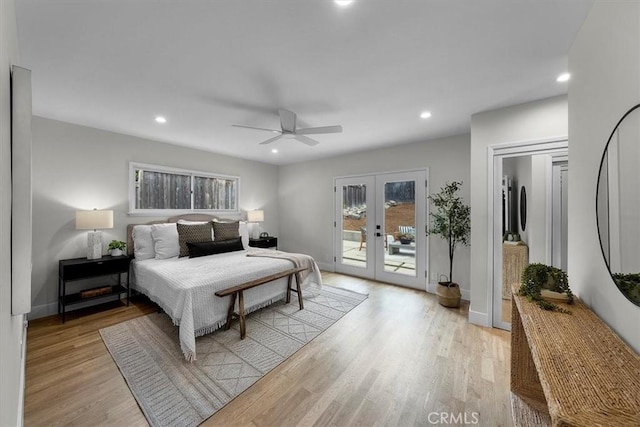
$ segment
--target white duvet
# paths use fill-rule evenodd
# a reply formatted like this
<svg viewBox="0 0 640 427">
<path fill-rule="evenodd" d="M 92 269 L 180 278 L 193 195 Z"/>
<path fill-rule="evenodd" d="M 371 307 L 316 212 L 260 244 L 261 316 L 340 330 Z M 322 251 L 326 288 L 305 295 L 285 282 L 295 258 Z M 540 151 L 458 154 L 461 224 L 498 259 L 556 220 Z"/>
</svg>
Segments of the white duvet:
<svg viewBox="0 0 640 427">
<path fill-rule="evenodd" d="M 179 327 L 179 333 L 181 348 L 188 360 L 194 360 L 196 353 L 195 338 L 213 331 L 225 324 L 231 296 L 220 298 L 214 295 L 216 291 L 293 268 L 293 264 L 290 260 L 261 257 L 247 257 L 247 251 L 232 252 L 195 258 L 183 258 L 135 260 L 132 264 L 132 287 L 145 294 L 165 311 Z M 256 287 L 244 292 L 245 311 L 250 312 L 283 298 L 286 294 L 287 279 L 283 278 L 273 282 Z M 303 288 L 310 283 L 321 284 L 321 276 L 318 268 L 314 261 L 315 270 L 304 279 Z"/>
</svg>

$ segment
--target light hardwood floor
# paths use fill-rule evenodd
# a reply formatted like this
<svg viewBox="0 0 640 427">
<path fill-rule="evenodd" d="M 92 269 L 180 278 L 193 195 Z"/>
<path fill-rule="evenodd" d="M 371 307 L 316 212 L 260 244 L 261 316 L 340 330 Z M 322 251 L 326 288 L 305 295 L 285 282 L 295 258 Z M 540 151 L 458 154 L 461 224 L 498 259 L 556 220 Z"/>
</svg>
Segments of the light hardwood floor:
<svg viewBox="0 0 640 427">
<path fill-rule="evenodd" d="M 448 309 L 438 305 L 435 296 L 422 292 L 332 273 L 322 273 L 326 284 L 369 294 L 369 298 L 207 420 L 203 426 L 237 425 L 264 426 L 311 425 L 325 426 L 370 425 L 408 426 L 415 425 L 461 425 L 466 423 L 484 426 L 511 426 L 509 399 L 509 367 L 510 345 L 508 332 L 471 325 L 467 320 L 468 307 Z M 108 310 L 69 316 L 65 326 L 56 317 L 36 320 L 29 326 L 25 410 L 25 425 L 112 425 L 125 426 L 146 425 L 146 421 L 101 339 L 98 329 L 154 311 L 156 306 L 139 297 L 130 307 L 118 306 Z"/>
</svg>

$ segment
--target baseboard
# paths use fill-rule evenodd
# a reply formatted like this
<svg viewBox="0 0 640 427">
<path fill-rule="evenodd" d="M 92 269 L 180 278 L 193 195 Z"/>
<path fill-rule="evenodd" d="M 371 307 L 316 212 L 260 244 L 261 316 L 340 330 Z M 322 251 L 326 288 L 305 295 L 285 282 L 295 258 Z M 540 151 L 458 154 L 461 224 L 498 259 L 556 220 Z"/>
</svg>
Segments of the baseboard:
<svg viewBox="0 0 640 427">
<path fill-rule="evenodd" d="M 49 316 L 57 314 L 58 306 L 59 305 L 55 302 L 51 303 L 37 306 L 32 306 L 30 313 L 28 313 L 28 320 L 32 320 L 35 319 Z"/>
<path fill-rule="evenodd" d="M 470 310 L 468 319 L 470 323 L 475 324 L 480 326 L 491 327 L 490 319 L 488 315 L 484 313 L 479 312 Z"/>
<path fill-rule="evenodd" d="M 320 263 L 316 262 L 320 270 L 328 272 L 335 272 L 335 267 L 333 263 Z"/>
</svg>

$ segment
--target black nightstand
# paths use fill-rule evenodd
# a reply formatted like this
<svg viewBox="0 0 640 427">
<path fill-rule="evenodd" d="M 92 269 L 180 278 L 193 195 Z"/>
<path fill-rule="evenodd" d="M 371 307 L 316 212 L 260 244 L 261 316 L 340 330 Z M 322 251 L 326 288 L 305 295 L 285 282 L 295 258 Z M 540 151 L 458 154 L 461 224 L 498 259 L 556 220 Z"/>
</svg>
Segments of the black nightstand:
<svg viewBox="0 0 640 427">
<path fill-rule="evenodd" d="M 277 249 L 278 243 L 277 237 L 271 236 L 266 237 L 258 238 L 257 239 L 251 238 L 249 240 L 249 247 L 265 248 L 269 249 L 274 248 L 272 249 Z"/>
<path fill-rule="evenodd" d="M 58 293 L 59 297 L 58 312 L 62 314 L 62 322 L 65 323 L 65 317 L 66 307 L 91 301 L 95 303 L 90 305 L 96 305 L 109 301 L 103 301 L 107 297 L 115 295 L 119 296 L 123 293 L 127 293 L 127 305 L 129 305 L 130 296 L 129 275 L 129 266 L 131 259 L 128 255 L 121 256 L 106 256 L 99 259 L 91 260 L 84 258 L 79 258 L 63 260 L 59 260 L 59 274 Z M 83 290 L 75 293 L 67 294 L 66 290 L 67 282 L 97 277 L 115 275 L 118 274 L 118 284 Z M 121 285 L 122 281 L 121 278 L 122 274 L 126 274 L 126 287 Z"/>
</svg>

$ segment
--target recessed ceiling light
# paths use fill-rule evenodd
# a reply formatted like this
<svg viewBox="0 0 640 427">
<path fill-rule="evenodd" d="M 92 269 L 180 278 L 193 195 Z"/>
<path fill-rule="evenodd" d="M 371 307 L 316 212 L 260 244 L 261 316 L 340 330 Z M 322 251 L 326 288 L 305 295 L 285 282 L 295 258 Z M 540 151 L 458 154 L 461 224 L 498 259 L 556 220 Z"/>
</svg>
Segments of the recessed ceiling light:
<svg viewBox="0 0 640 427">
<path fill-rule="evenodd" d="M 571 79 L 569 78 L 571 77 L 570 73 L 564 73 L 560 75 L 556 78 L 557 82 L 566 82 Z"/>
<path fill-rule="evenodd" d="M 343 7 L 349 6 L 353 1 L 354 0 L 334 0 L 335 3 L 340 6 Z"/>
<path fill-rule="evenodd" d="M 425 119 L 430 118 L 432 115 L 432 113 L 428 111 L 425 111 L 420 114 L 420 118 Z"/>
<path fill-rule="evenodd" d="M 166 118 L 162 116 L 156 116 L 155 119 L 156 122 L 159 123 L 166 123 Z"/>
<path fill-rule="evenodd" d="M 274 148 L 274 149 L 271 150 L 271 152 L 275 154 L 278 153 L 278 150 Z"/>
</svg>

